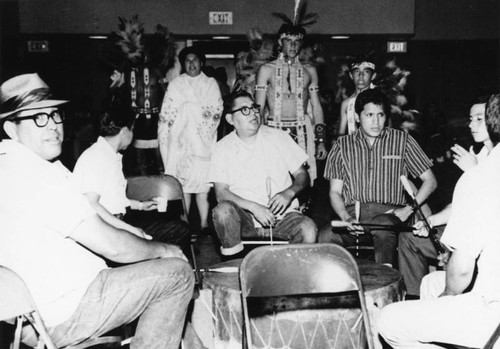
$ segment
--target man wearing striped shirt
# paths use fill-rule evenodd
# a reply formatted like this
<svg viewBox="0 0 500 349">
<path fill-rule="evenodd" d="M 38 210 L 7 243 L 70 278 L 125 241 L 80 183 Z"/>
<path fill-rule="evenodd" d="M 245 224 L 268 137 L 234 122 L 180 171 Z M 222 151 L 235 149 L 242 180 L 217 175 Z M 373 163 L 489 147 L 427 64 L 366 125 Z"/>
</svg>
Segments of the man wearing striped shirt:
<svg viewBox="0 0 500 349">
<path fill-rule="evenodd" d="M 359 129 L 354 133 L 339 138 L 334 144 L 329 154 L 325 170 L 325 178 L 330 179 L 330 201 L 334 210 L 341 220 L 347 222 L 350 234 L 335 234 L 330 227 L 325 227 L 319 234 L 319 242 L 331 242 L 347 246 L 355 244 L 357 234 L 362 233 L 354 223 L 400 224 L 407 221 L 413 214 L 412 206 L 408 203 L 400 179 L 402 175 L 421 178 L 422 184 L 415 197 L 419 203 L 423 203 L 438 185 L 431 168 L 432 163 L 414 139 L 405 132 L 385 127 L 390 106 L 386 96 L 379 89 L 370 89 L 359 94 L 355 103 L 356 120 L 359 124 Z M 359 238 L 373 239 L 376 262 L 394 266 L 397 241 L 397 233 L 391 231 L 371 229 L 370 234 Z M 359 218 L 355 213 L 356 202 L 360 203 Z"/>
</svg>

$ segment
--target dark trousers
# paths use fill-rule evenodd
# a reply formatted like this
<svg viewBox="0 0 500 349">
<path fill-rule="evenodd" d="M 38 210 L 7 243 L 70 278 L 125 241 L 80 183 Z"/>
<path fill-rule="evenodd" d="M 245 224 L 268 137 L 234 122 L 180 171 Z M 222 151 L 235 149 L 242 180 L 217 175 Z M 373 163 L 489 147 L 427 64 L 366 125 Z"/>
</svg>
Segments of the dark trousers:
<svg viewBox="0 0 500 349">
<path fill-rule="evenodd" d="M 431 242 L 429 238 L 416 236 L 412 233 L 401 233 L 399 237 L 399 248 L 398 252 L 399 268 L 404 280 L 408 294 L 411 295 L 420 295 L 420 285 L 424 276 L 429 273 L 429 262 L 436 259 L 438 254 L 434 246 Z M 442 226 L 437 228 L 436 236 L 440 238 L 444 230 L 444 226 Z"/>
<path fill-rule="evenodd" d="M 164 213 L 155 211 L 142 211 L 131 210 L 124 216 L 123 220 L 128 223 L 136 227 L 143 229 L 147 234 L 152 236 L 153 240 L 176 245 L 180 247 L 186 256 L 189 256 L 190 250 L 190 240 L 191 238 L 188 224 L 180 219 L 171 217 L 168 213 Z"/>
<path fill-rule="evenodd" d="M 374 248 L 375 262 L 380 263 L 388 263 L 394 266 L 396 261 L 396 251 L 398 239 L 396 232 L 387 230 L 375 229 L 365 229 L 365 234 L 358 237 L 359 243 L 364 244 L 373 244 Z M 370 223 L 394 225 L 403 223 L 394 215 L 385 212 L 402 207 L 388 204 L 368 203 L 363 203 L 360 208 L 360 223 Z M 347 247 L 356 245 L 356 236 L 345 230 L 341 233 L 332 230 L 331 226 L 327 226 L 320 231 L 318 241 L 319 242 L 335 243 Z M 346 207 L 349 214 L 355 218 L 355 209 L 354 204 Z"/>
</svg>

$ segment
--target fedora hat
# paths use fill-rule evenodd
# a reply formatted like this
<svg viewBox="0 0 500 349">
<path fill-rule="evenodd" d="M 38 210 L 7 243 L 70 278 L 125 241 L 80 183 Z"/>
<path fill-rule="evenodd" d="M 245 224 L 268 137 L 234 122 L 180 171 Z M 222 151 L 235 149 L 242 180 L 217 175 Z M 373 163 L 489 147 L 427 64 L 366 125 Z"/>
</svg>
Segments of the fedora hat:
<svg viewBox="0 0 500 349">
<path fill-rule="evenodd" d="M 70 102 L 66 100 L 58 100 L 50 99 L 51 95 L 49 87 L 35 72 L 31 74 L 25 74 L 14 77 L 4 82 L 0 87 L 0 119 L 8 117 L 18 112 L 26 110 L 37 109 L 52 107 Z"/>
</svg>

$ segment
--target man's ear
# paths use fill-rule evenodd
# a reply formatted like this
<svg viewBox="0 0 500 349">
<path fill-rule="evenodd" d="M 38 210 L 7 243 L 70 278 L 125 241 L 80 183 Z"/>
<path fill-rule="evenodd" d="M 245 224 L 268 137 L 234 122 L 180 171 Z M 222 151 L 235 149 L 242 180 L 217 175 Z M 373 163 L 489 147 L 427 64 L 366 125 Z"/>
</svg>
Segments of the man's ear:
<svg viewBox="0 0 500 349">
<path fill-rule="evenodd" d="M 234 126 L 233 118 L 233 114 L 227 113 L 225 117 L 226 117 L 226 120 L 229 124 Z"/>
<path fill-rule="evenodd" d="M 377 76 L 377 74 L 378 73 L 374 72 L 371 78 L 371 81 L 375 80 Z"/>
<path fill-rule="evenodd" d="M 17 128 L 15 123 L 11 121 L 5 121 L 3 124 L 3 128 L 5 132 L 10 138 L 10 139 L 15 140 L 17 141 L 19 138 L 17 134 Z"/>
<path fill-rule="evenodd" d="M 351 80 L 354 80 L 352 73 L 353 72 L 349 72 L 349 77 L 350 75 Z"/>
<path fill-rule="evenodd" d="M 354 118 L 356 123 L 360 123 L 360 117 L 355 111 L 354 116 Z"/>
</svg>

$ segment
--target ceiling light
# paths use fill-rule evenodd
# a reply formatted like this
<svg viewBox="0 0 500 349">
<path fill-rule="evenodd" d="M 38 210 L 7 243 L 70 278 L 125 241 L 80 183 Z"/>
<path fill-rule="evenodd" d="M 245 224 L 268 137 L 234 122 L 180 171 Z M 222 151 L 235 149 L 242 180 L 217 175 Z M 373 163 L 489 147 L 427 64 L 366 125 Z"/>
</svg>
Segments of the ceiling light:
<svg viewBox="0 0 500 349">
<path fill-rule="evenodd" d="M 227 40 L 231 38 L 230 36 L 213 36 L 212 39 L 217 40 Z"/>
<path fill-rule="evenodd" d="M 344 39 L 348 39 L 350 38 L 349 36 L 341 35 L 334 35 L 336 36 L 332 36 L 331 39 L 338 40 Z"/>
<path fill-rule="evenodd" d="M 108 38 L 107 36 L 103 35 L 93 35 L 89 36 L 89 39 L 102 40 L 104 40 Z"/>
</svg>

